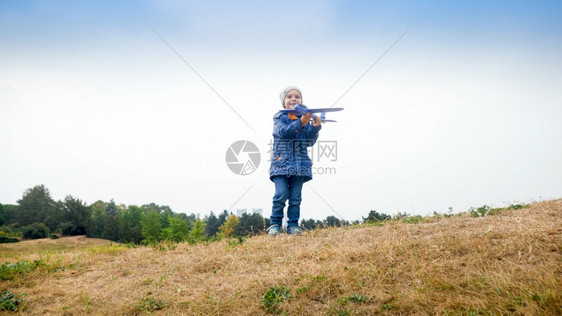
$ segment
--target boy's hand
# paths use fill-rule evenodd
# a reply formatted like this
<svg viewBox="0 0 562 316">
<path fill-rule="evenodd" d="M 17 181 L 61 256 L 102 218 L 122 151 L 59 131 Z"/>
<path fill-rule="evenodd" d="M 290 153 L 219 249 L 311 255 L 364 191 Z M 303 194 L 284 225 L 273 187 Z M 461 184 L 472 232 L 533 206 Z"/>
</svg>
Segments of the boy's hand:
<svg viewBox="0 0 562 316">
<path fill-rule="evenodd" d="M 320 126 L 322 122 L 320 116 L 316 116 L 313 120 L 313 126 L 316 127 Z"/>
<path fill-rule="evenodd" d="M 310 120 L 312 116 L 312 113 L 308 113 L 305 115 L 301 116 L 301 126 L 304 127 Z"/>
</svg>

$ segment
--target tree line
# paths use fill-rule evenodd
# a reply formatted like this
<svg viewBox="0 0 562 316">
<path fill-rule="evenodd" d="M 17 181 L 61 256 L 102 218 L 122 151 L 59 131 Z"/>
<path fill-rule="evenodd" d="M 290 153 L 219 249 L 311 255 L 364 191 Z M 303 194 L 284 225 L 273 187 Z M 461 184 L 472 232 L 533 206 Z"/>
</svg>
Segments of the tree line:
<svg viewBox="0 0 562 316">
<path fill-rule="evenodd" d="M 248 236 L 262 232 L 270 225 L 270 220 L 256 213 L 250 214 L 246 213 L 239 217 L 225 210 L 216 214 L 212 211 L 202 219 L 194 214 L 176 213 L 168 206 L 152 203 L 139 206 L 116 204 L 113 200 L 106 202 L 99 200 L 89 205 L 78 198 L 68 195 L 63 200 L 55 201 L 47 188 L 43 185 L 38 185 L 25 191 L 21 199 L 17 201 L 17 205 L 7 204 L 0 204 L 0 242 L 18 241 L 14 237 L 28 239 L 63 236 L 82 235 L 94 238 L 101 238 L 123 243 L 154 243 L 164 240 L 176 242 L 194 242 L 215 238 Z M 300 224 L 306 229 L 323 228 L 329 226 L 343 226 L 351 223 L 333 216 L 329 216 L 324 220 L 303 219 Z M 370 221 L 372 211 L 364 221 Z"/>
</svg>

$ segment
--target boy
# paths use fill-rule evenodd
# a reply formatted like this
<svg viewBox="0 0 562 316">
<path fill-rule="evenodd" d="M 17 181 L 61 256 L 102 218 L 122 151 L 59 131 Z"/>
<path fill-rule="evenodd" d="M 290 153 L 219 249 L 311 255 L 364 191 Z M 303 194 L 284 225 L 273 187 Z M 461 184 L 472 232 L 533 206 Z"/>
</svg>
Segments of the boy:
<svg viewBox="0 0 562 316">
<path fill-rule="evenodd" d="M 272 158 L 270 170 L 270 179 L 275 185 L 275 194 L 273 198 L 272 214 L 270 218 L 271 226 L 267 229 L 269 236 L 278 236 L 280 232 L 286 200 L 290 200 L 287 212 L 287 234 L 302 235 L 303 229 L 297 225 L 300 217 L 301 192 L 304 183 L 312 179 L 311 167 L 312 162 L 308 155 L 307 148 L 313 146 L 317 139 L 321 126 L 321 119 L 317 115 L 310 124 L 312 116 L 311 112 L 305 115 L 278 112 L 273 118 L 274 122 L 273 137 L 274 137 Z M 302 94 L 300 89 L 291 85 L 281 92 L 280 97 L 284 109 L 293 109 L 298 104 L 302 105 Z"/>
</svg>

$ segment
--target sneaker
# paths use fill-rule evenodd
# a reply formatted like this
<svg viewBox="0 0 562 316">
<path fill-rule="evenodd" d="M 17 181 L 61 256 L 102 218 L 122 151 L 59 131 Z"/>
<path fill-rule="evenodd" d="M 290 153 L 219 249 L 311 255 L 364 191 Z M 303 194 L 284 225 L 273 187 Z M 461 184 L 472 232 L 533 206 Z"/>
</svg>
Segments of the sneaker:
<svg viewBox="0 0 562 316">
<path fill-rule="evenodd" d="M 289 226 L 287 229 L 287 234 L 294 235 L 301 235 L 304 231 L 301 227 L 297 226 Z"/>
<path fill-rule="evenodd" d="M 276 225 L 272 225 L 265 231 L 267 231 L 269 236 L 278 236 L 280 233 L 281 228 L 280 225 L 274 224 Z"/>
</svg>

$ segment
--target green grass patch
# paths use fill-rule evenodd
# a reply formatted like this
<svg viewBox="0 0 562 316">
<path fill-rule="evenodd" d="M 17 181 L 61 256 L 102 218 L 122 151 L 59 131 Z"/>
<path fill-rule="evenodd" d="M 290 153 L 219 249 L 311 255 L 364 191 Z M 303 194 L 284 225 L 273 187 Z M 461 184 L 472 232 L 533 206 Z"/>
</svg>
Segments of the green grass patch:
<svg viewBox="0 0 562 316">
<path fill-rule="evenodd" d="M 237 246 L 241 245 L 245 242 L 248 237 L 239 237 L 235 238 L 230 238 L 226 240 L 227 243 L 230 248 L 234 248 Z"/>
<path fill-rule="evenodd" d="M 513 204 L 509 206 L 504 208 L 492 208 L 486 205 L 483 206 L 478 208 L 471 208 L 467 211 L 471 217 L 480 217 L 497 215 L 507 210 L 517 210 L 527 208 L 531 206 L 528 204 Z"/>
<path fill-rule="evenodd" d="M 345 298 L 347 302 L 359 303 L 363 303 L 368 301 L 369 298 L 367 296 L 359 294 L 354 294 Z"/>
<path fill-rule="evenodd" d="M 0 311 L 11 311 L 15 312 L 19 310 L 22 304 L 26 302 L 27 301 L 21 298 L 19 298 L 23 295 L 19 295 L 9 292 L 11 291 L 4 291 L 0 296 Z"/>
<path fill-rule="evenodd" d="M 22 260 L 13 264 L 6 262 L 0 266 L 0 280 L 12 280 L 16 278 L 25 276 L 25 275 L 34 271 L 39 265 L 43 264 L 41 260 L 29 261 Z"/>
<path fill-rule="evenodd" d="M 282 286 L 278 286 L 272 287 L 262 296 L 262 304 L 266 309 L 267 312 L 273 314 L 278 314 L 282 312 L 279 308 L 279 304 L 285 300 L 292 297 L 289 290 Z"/>
<path fill-rule="evenodd" d="M 368 296 L 359 294 L 355 294 L 345 297 L 342 298 L 338 300 L 338 303 L 342 306 L 346 305 L 348 302 L 355 303 L 364 303 L 368 301 L 369 300 Z"/>
<path fill-rule="evenodd" d="M 161 300 L 157 299 L 150 296 L 142 298 L 135 306 L 135 310 L 139 312 L 147 312 L 151 313 L 151 312 L 163 309 L 168 305 Z"/>
<path fill-rule="evenodd" d="M 97 255 L 103 254 L 116 255 L 121 253 L 127 250 L 127 246 L 126 246 L 119 244 L 112 244 L 108 245 L 104 245 L 92 247 L 87 250 L 92 254 Z"/>
<path fill-rule="evenodd" d="M 410 216 L 402 218 L 402 222 L 409 224 L 417 224 L 421 222 L 421 223 L 425 222 L 425 220 L 421 215 L 417 215 L 415 216 Z"/>
<path fill-rule="evenodd" d="M 296 291 L 296 293 L 297 295 L 307 291 L 311 288 L 307 286 L 304 286 L 299 288 Z"/>
</svg>

